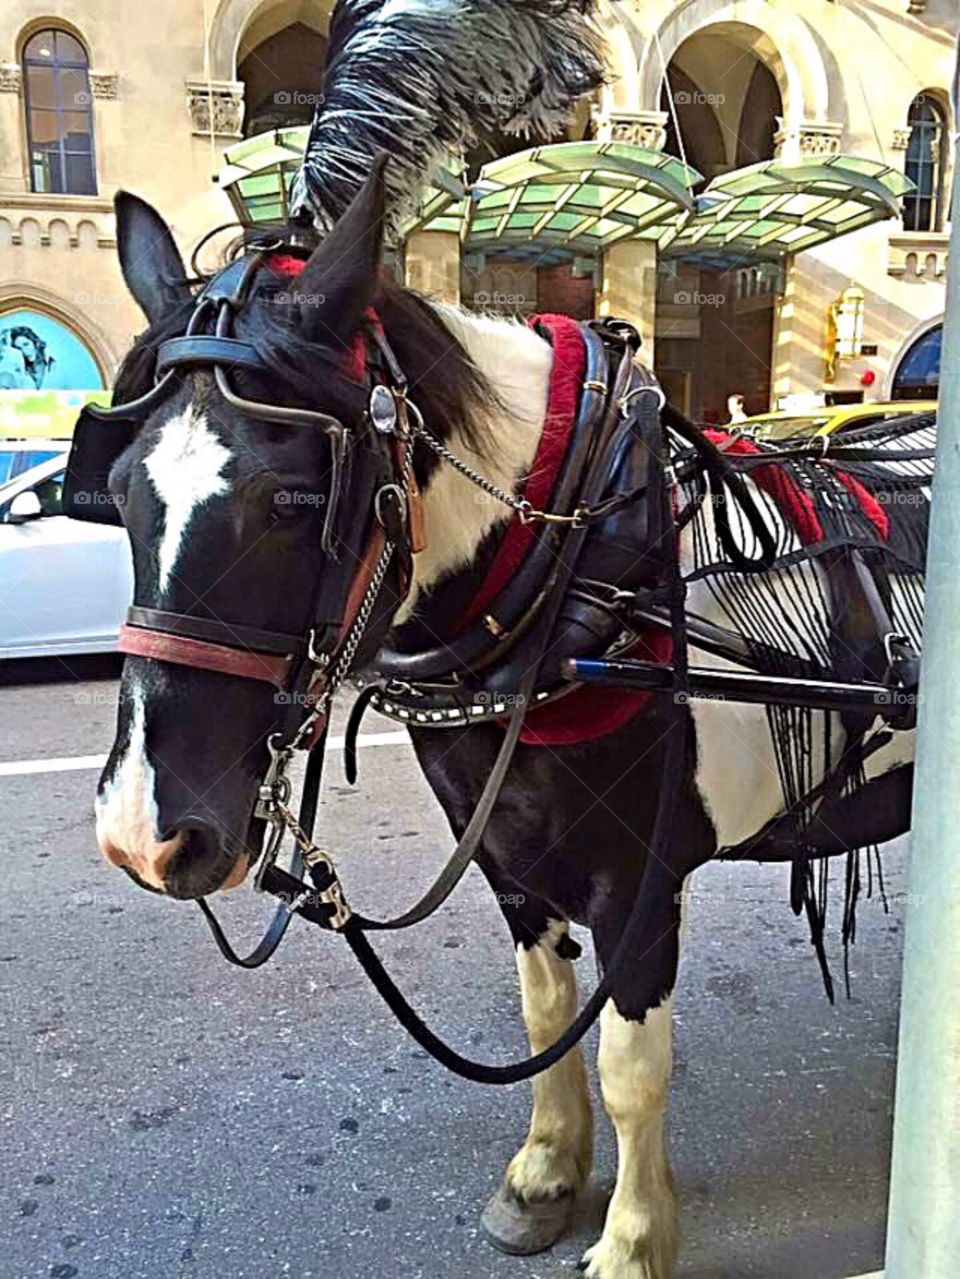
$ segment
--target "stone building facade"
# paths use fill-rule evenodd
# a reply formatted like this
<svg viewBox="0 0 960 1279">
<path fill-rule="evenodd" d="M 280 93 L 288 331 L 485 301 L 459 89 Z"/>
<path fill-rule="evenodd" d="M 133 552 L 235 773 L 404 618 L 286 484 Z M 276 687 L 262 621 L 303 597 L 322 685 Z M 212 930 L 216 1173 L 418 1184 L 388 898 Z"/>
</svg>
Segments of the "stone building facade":
<svg viewBox="0 0 960 1279">
<path fill-rule="evenodd" d="M 954 129 L 950 92 L 960 17 L 956 0 L 876 0 L 868 8 L 827 0 L 608 0 L 604 10 L 611 62 L 609 83 L 574 125 L 575 135 L 619 140 L 683 155 L 705 178 L 772 159 L 792 163 L 809 156 L 860 155 L 908 169 L 924 189 L 900 217 L 783 262 L 778 270 L 746 261 L 723 271 L 694 262 L 664 267 L 648 244 L 623 243 L 584 277 L 583 264 L 545 263 L 530 302 L 577 311 L 625 310 L 638 320 L 669 389 L 690 411 L 705 411 L 729 391 L 745 390 L 754 410 L 787 396 L 833 390 L 877 399 L 889 393 L 904 353 L 942 316 Z M 80 344 L 108 383 L 141 318 L 125 293 L 116 263 L 111 197 L 119 187 L 135 191 L 165 212 L 187 257 L 209 229 L 232 218 L 231 207 L 215 183 L 226 146 L 253 132 L 310 119 L 331 3 L 325 0 L 157 0 L 119 7 L 114 0 L 21 0 L 0 10 L 0 344 L 30 325 L 63 341 L 63 358 L 47 365 L 48 386 L 70 381 L 70 341 Z M 421 234 L 407 248 L 409 278 L 450 297 L 464 291 L 456 239 Z M 831 306 L 853 281 L 865 292 L 862 357 L 841 362 L 831 385 L 825 384 Z M 28 341 L 10 386 L 43 372 Z M 696 302 L 722 295 L 724 306 Z"/>
</svg>

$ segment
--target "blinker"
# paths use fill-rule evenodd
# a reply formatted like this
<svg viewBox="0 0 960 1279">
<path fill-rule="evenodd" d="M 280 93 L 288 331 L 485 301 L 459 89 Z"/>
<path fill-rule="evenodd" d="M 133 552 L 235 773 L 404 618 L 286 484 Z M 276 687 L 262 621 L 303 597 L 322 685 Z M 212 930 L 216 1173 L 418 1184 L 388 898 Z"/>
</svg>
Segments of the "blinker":
<svg viewBox="0 0 960 1279">
<path fill-rule="evenodd" d="M 398 416 L 396 401 L 393 393 L 387 385 L 377 384 L 371 391 L 368 411 L 373 424 L 378 431 L 384 434 L 394 434 L 397 428 Z"/>
<path fill-rule="evenodd" d="M 62 497 L 62 512 L 71 518 L 97 524 L 119 525 L 123 523 L 116 496 L 109 491 L 108 478 L 115 461 L 132 442 L 143 423 L 137 416 L 126 416 L 115 411 L 103 414 L 88 406 L 83 409 L 75 427 L 65 475 Z"/>
</svg>

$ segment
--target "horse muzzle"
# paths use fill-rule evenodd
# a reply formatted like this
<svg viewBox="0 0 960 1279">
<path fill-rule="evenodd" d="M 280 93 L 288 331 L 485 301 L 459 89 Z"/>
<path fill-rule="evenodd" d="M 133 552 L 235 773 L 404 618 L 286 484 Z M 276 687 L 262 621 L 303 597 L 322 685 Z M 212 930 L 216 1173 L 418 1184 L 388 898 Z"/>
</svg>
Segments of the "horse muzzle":
<svg viewBox="0 0 960 1279">
<path fill-rule="evenodd" d="M 253 861 L 246 850 L 237 852 L 224 844 L 212 828 L 196 825 L 172 833 L 170 838 L 151 843 L 148 847 L 131 850 L 122 847 L 106 833 L 98 832 L 98 842 L 102 853 L 111 864 L 127 872 L 134 881 L 148 890 L 181 900 L 192 900 L 236 887 L 244 881 Z"/>
</svg>

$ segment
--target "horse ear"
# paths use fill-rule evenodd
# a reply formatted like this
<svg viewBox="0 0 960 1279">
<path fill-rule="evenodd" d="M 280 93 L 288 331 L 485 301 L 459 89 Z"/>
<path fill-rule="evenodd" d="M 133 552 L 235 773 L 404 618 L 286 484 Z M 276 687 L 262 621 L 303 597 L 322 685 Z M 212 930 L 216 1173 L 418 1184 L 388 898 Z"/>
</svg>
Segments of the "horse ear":
<svg viewBox="0 0 960 1279">
<path fill-rule="evenodd" d="M 364 312 L 373 300 L 378 286 L 383 247 L 386 202 L 384 172 L 389 156 L 383 152 L 374 162 L 368 178 L 346 211 L 314 252 L 297 282 L 297 290 L 302 296 L 300 310 L 302 326 L 309 336 L 321 342 L 332 333 L 346 344 L 352 339 L 359 328 Z"/>
<path fill-rule="evenodd" d="M 152 206 L 128 192 L 122 191 L 115 196 L 118 249 L 121 268 L 127 286 L 151 324 L 156 322 L 171 310 L 188 301 L 192 296 L 183 262 L 168 225 Z"/>
</svg>

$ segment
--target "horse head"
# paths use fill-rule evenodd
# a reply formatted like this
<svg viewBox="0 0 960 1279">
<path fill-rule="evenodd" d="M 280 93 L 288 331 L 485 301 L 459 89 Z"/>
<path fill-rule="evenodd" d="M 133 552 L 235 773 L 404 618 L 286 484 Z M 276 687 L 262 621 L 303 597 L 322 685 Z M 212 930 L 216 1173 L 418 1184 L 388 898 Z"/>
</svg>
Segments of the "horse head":
<svg viewBox="0 0 960 1279">
<path fill-rule="evenodd" d="M 351 597 L 383 509 L 378 490 L 396 479 L 397 443 L 370 414 L 372 387 L 390 379 L 376 353 L 368 364 L 361 330 L 377 292 L 382 249 L 383 165 L 378 165 L 337 226 L 310 255 L 279 241 L 248 252 L 198 292 L 192 287 L 168 226 L 152 208 L 130 195 L 117 197 L 118 243 L 124 279 L 151 324 L 121 369 L 115 401 L 127 401 L 140 418 L 132 440 L 111 467 L 108 488 L 128 533 L 135 569 L 135 600 L 123 642 L 125 653 L 117 734 L 97 791 L 97 837 L 103 853 L 145 887 L 180 898 L 195 898 L 240 882 L 258 855 L 264 824 L 255 814 L 258 786 L 269 763 L 268 741 L 292 739 L 316 695 L 318 670 L 338 658 Z M 382 578 L 364 639 L 374 646 L 401 601 L 402 556 L 395 556 Z"/>
</svg>

